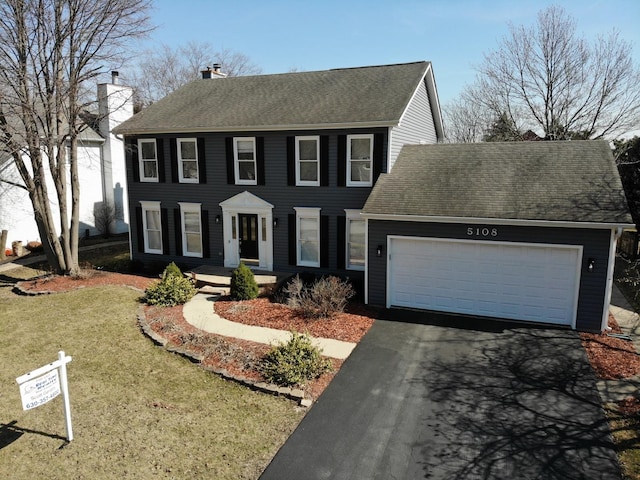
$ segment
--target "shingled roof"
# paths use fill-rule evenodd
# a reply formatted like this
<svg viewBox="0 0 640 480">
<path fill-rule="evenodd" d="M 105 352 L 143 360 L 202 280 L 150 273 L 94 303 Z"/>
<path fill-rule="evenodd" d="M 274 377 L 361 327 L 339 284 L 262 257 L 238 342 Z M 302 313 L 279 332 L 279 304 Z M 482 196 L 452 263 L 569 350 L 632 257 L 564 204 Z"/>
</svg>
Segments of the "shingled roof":
<svg viewBox="0 0 640 480">
<path fill-rule="evenodd" d="M 603 141 L 546 141 L 542 142 L 506 142 L 404 146 L 390 174 L 382 175 L 373 189 L 363 209 L 365 216 L 387 215 L 404 216 L 495 219 L 620 224 L 632 223 L 620 180 L 609 145 Z"/>
<path fill-rule="evenodd" d="M 190 83 L 150 106 L 113 130 L 118 134 L 164 133 L 309 128 L 328 128 L 350 126 L 392 126 L 397 124 L 416 89 L 431 67 L 430 63 L 425 61 L 404 64 L 338 69 L 321 71 L 197 80 Z M 436 97 L 433 75 L 428 75 L 430 96 Z M 431 99 L 437 109 L 437 97 Z"/>
</svg>

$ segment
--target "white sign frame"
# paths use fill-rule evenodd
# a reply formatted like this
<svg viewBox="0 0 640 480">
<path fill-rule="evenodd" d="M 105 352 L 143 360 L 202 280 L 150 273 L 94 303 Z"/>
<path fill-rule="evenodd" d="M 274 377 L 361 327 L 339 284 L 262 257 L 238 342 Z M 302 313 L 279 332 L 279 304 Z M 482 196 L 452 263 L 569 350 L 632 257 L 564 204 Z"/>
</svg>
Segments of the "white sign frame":
<svg viewBox="0 0 640 480">
<path fill-rule="evenodd" d="M 66 364 L 72 361 L 72 357 L 65 355 L 64 351 L 58 351 L 58 360 L 16 378 L 19 387 L 24 410 L 28 410 L 43 405 L 57 396 L 61 393 L 63 397 L 65 421 L 67 434 L 67 441 L 72 442 L 73 438 L 67 376 L 66 368 Z"/>
</svg>

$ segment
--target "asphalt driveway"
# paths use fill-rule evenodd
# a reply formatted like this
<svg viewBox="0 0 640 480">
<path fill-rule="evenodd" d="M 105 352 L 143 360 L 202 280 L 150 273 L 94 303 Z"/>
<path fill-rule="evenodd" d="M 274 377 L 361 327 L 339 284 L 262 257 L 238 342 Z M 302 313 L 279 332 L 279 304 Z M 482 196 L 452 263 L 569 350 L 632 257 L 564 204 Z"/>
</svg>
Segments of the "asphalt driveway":
<svg viewBox="0 0 640 480">
<path fill-rule="evenodd" d="M 316 479 L 556 479 L 620 479 L 621 475 L 592 373 L 576 332 L 564 330 L 527 328 L 521 324 L 501 323 L 442 315 L 397 313 L 413 323 L 378 320 L 352 354 L 334 380 L 288 440 L 262 475 L 261 480 Z"/>
</svg>

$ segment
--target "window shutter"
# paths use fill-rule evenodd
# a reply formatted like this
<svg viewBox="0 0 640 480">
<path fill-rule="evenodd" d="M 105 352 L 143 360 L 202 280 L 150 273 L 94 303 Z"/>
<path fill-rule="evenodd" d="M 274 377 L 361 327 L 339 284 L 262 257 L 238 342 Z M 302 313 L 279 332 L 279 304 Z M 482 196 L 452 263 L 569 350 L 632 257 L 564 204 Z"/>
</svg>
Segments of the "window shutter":
<svg viewBox="0 0 640 480">
<path fill-rule="evenodd" d="M 291 186 L 295 186 L 296 182 L 295 167 L 295 137 L 291 136 L 286 138 L 287 156 L 287 185 Z"/>
<path fill-rule="evenodd" d="M 225 140 L 226 165 L 227 167 L 227 184 L 235 184 L 234 160 L 233 143 L 233 137 L 226 137 Z"/>
<path fill-rule="evenodd" d="M 205 148 L 205 138 L 198 138 L 197 141 L 198 168 L 199 184 L 206 184 L 206 171 Z"/>
<path fill-rule="evenodd" d="M 169 245 L 169 238 L 168 217 L 168 213 L 166 208 L 161 208 L 161 222 L 162 232 L 163 254 L 168 255 L 170 254 Z"/>
<path fill-rule="evenodd" d="M 320 218 L 320 266 L 323 268 L 329 268 L 329 216 L 321 215 Z"/>
<path fill-rule="evenodd" d="M 337 216 L 337 269 L 346 269 L 346 216 Z"/>
<path fill-rule="evenodd" d="M 157 138 L 156 142 L 158 169 L 158 182 L 162 183 L 166 182 L 165 169 L 165 163 L 164 146 L 163 148 L 164 143 L 162 138 Z"/>
<path fill-rule="evenodd" d="M 374 136 L 373 155 L 373 175 L 372 182 L 374 185 L 382 171 L 383 169 L 384 139 L 384 134 L 380 133 L 376 133 Z"/>
<path fill-rule="evenodd" d="M 174 227 L 176 246 L 176 255 L 183 256 L 182 241 L 182 228 L 181 213 L 179 208 L 173 210 L 174 212 Z"/>
<path fill-rule="evenodd" d="M 289 265 L 297 265 L 297 245 L 296 222 L 296 214 L 288 214 L 288 247 L 289 261 Z"/>
<path fill-rule="evenodd" d="M 210 258 L 210 247 L 209 240 L 210 242 L 209 231 L 209 212 L 206 210 L 202 210 L 201 213 L 202 242 L 203 252 L 203 258 Z"/>
<path fill-rule="evenodd" d="M 320 136 L 320 186 L 329 186 L 329 137 L 325 135 L 326 136 Z"/>
<path fill-rule="evenodd" d="M 338 186 L 346 186 L 346 182 L 347 154 L 347 139 L 346 135 L 338 135 L 338 172 L 337 176 Z"/>
<path fill-rule="evenodd" d="M 137 244 L 137 251 L 140 253 L 144 253 L 144 235 L 143 220 L 142 216 L 143 214 L 141 205 L 140 206 L 135 207 L 135 213 L 137 240 L 136 238 Z"/>
<path fill-rule="evenodd" d="M 264 137 L 256 137 L 256 169 L 257 185 L 265 185 L 265 162 L 264 141 Z"/>
<path fill-rule="evenodd" d="M 127 147 L 125 152 L 127 156 L 127 163 L 132 170 L 133 176 L 133 182 L 137 183 L 140 182 L 140 170 L 138 150 L 137 139 L 129 137 L 127 140 Z"/>
<path fill-rule="evenodd" d="M 172 183 L 179 183 L 178 161 L 177 148 L 177 140 L 178 139 L 174 138 L 169 139 L 170 145 L 170 153 L 171 175 L 171 179 Z"/>
</svg>

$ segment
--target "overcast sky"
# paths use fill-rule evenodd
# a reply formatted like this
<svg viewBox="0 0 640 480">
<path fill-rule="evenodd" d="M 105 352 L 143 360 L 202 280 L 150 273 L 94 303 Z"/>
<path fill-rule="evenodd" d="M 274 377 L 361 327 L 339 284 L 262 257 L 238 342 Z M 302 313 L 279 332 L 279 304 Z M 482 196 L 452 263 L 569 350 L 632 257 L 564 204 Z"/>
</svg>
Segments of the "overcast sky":
<svg viewBox="0 0 640 480">
<path fill-rule="evenodd" d="M 208 41 L 217 49 L 227 48 L 244 53 L 266 73 L 282 73 L 294 69 L 304 71 L 427 60 L 432 61 L 441 103 L 446 103 L 456 97 L 466 83 L 472 83 L 474 76 L 473 66 L 482 62 L 483 54 L 493 50 L 508 32 L 509 21 L 516 25 L 533 25 L 539 11 L 552 4 L 561 5 L 576 19 L 579 32 L 589 39 L 616 29 L 624 39 L 633 43 L 635 64 L 640 64 L 640 0 L 560 0 L 555 2 L 509 0 L 477 1 L 469 0 L 366 0 L 321 0 L 312 2 L 296 0 L 154 0 L 153 22 L 158 26 L 144 46 L 153 47 L 163 43 L 173 46 L 183 45 L 190 41 Z"/>
</svg>

